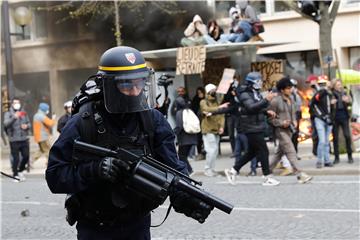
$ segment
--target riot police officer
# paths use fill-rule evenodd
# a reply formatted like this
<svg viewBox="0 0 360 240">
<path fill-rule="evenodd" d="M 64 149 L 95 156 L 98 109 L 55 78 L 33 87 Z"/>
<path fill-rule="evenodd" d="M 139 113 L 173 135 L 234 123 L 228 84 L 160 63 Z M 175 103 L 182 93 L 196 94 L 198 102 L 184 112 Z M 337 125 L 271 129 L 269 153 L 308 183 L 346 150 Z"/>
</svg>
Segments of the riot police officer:
<svg viewBox="0 0 360 240">
<path fill-rule="evenodd" d="M 64 193 L 72 195 L 65 204 L 68 210 L 67 220 L 71 224 L 77 223 L 78 239 L 150 239 L 150 211 L 159 206 L 158 202 L 149 200 L 136 193 L 129 190 L 123 183 L 124 176 L 121 167 L 121 160 L 111 157 L 97 158 L 90 156 L 76 156 L 81 162 L 74 162 L 74 155 L 73 148 L 75 140 L 79 139 L 86 142 L 111 149 L 121 147 L 137 154 L 150 154 L 159 161 L 187 175 L 187 168 L 178 158 L 174 143 L 175 138 L 172 129 L 161 113 L 154 109 L 156 96 L 154 91 L 155 85 L 152 71 L 147 67 L 144 59 L 140 52 L 134 48 L 121 46 L 109 49 L 101 56 L 97 78 L 101 83 L 100 89 L 103 93 L 103 97 L 92 104 L 88 110 L 74 114 L 63 129 L 59 137 L 51 149 L 45 178 L 52 193 Z M 176 211 L 194 218 L 192 211 L 201 209 L 203 220 L 210 214 L 212 207 L 182 191 L 174 191 L 170 196 L 170 200 Z"/>
</svg>

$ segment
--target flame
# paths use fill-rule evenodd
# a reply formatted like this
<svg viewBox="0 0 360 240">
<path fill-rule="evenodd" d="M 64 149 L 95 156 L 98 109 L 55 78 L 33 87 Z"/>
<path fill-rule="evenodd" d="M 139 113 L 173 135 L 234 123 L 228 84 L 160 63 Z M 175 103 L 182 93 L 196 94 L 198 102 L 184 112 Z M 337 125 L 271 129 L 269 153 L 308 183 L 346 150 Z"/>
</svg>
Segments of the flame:
<svg viewBox="0 0 360 240">
<path fill-rule="evenodd" d="M 301 105 L 302 119 L 300 120 L 299 127 L 299 131 L 298 142 L 301 142 L 306 140 L 309 138 L 311 138 L 312 132 L 313 131 L 310 117 L 309 106 L 310 101 L 313 95 L 313 90 L 310 88 L 302 91 L 298 90 L 298 93 L 302 99 L 302 107 Z M 331 132 L 329 139 L 331 141 L 333 141 L 333 136 Z"/>
</svg>

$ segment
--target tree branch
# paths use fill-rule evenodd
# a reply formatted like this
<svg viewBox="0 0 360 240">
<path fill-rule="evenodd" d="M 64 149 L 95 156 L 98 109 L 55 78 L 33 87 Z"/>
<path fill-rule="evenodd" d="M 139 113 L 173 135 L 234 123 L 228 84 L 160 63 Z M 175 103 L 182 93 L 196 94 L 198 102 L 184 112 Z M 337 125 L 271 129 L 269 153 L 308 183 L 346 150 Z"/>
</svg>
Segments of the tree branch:
<svg viewBox="0 0 360 240">
<path fill-rule="evenodd" d="M 333 2 L 331 11 L 329 16 L 331 24 L 332 26 L 335 21 L 335 19 L 337 15 L 340 4 L 340 0 L 339 1 L 335 0 Z"/>
<path fill-rule="evenodd" d="M 283 0 L 282 2 L 292 10 L 296 12 L 302 16 L 303 17 L 312 21 L 316 22 L 313 18 L 303 13 L 299 7 L 297 5 L 296 1 L 289 1 Z"/>
</svg>

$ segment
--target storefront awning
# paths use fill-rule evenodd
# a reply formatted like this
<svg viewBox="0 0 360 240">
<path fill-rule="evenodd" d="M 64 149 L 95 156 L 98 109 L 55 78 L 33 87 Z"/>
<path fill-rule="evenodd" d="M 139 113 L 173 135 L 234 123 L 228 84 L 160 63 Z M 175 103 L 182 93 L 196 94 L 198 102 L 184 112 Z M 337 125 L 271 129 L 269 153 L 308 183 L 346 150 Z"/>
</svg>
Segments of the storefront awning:
<svg viewBox="0 0 360 240">
<path fill-rule="evenodd" d="M 349 69 L 340 69 L 340 72 L 338 71 L 337 70 L 336 77 L 341 79 L 343 84 L 346 85 L 360 85 L 360 72 L 355 70 Z"/>
<path fill-rule="evenodd" d="M 313 50 L 317 50 L 319 47 L 318 43 L 312 42 L 294 42 L 296 43 L 291 43 L 273 46 L 261 48 L 257 51 L 257 54 L 270 54 L 279 53 L 294 52 L 309 51 Z"/>
</svg>

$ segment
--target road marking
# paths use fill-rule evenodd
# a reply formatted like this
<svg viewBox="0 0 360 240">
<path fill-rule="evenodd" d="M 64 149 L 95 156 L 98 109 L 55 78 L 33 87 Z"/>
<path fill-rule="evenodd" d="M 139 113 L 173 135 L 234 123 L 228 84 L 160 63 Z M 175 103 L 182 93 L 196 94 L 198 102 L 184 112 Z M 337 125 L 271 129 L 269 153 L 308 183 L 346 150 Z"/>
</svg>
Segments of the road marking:
<svg viewBox="0 0 360 240">
<path fill-rule="evenodd" d="M 307 184 L 360 184 L 360 181 L 312 181 Z M 237 181 L 234 183 L 239 184 L 249 185 L 254 184 L 259 185 L 261 184 L 261 180 L 259 181 Z M 229 185 L 231 184 L 227 181 L 218 181 L 220 182 L 216 182 L 216 184 L 221 184 L 225 185 L 225 184 Z M 281 178 L 277 178 L 279 179 L 281 183 L 289 184 L 294 183 L 298 183 L 296 182 L 287 182 L 289 181 L 283 182 L 282 183 Z"/>
<path fill-rule="evenodd" d="M 276 212 L 280 211 L 285 212 L 322 212 L 341 213 L 360 213 L 360 210 L 358 209 L 319 209 L 299 208 L 248 208 L 234 207 L 233 211 L 234 210 L 239 211 L 272 211 Z"/>
<path fill-rule="evenodd" d="M 322 212 L 341 213 L 360 213 L 360 210 L 356 209 L 321 209 L 299 208 L 252 208 L 234 207 L 233 210 L 238 211 L 258 211 L 280 212 L 278 211 L 285 212 Z M 59 203 L 55 202 L 49 202 L 27 201 L 1 201 L 1 204 L 18 205 L 41 205 L 56 206 L 60 205 Z M 166 209 L 170 206 L 166 205 L 162 205 L 158 207 L 162 209 Z"/>
<path fill-rule="evenodd" d="M 59 203 L 55 202 L 46 202 L 30 201 L 0 201 L 2 205 L 3 204 L 7 204 L 12 205 L 10 204 L 17 205 L 42 205 L 55 206 L 60 205 Z"/>
<path fill-rule="evenodd" d="M 320 209 L 300 208 L 248 208 L 238 207 L 234 207 L 233 210 L 238 211 L 260 211 L 265 212 L 263 211 L 276 212 L 280 212 L 278 211 L 285 212 L 322 212 L 341 213 L 355 213 L 359 214 L 360 212 L 360 210 L 358 209 Z M 164 205 L 162 205 L 158 208 L 166 209 L 170 206 Z"/>
</svg>

